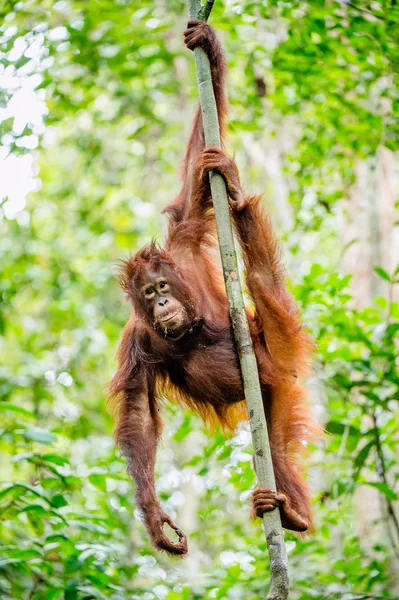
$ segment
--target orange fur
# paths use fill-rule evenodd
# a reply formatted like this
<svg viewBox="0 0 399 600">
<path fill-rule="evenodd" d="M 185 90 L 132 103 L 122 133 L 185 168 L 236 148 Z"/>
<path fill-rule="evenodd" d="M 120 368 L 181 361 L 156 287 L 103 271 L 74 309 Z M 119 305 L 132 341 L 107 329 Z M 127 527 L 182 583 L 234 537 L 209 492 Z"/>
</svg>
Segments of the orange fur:
<svg viewBox="0 0 399 600">
<path fill-rule="evenodd" d="M 238 170 L 235 164 L 223 151 L 212 147 L 205 150 L 201 114 L 197 111 L 184 162 L 183 186 L 178 196 L 164 211 L 169 217 L 168 235 L 163 249 L 151 242 L 120 267 L 120 284 L 132 302 L 134 312 L 124 331 L 118 354 L 119 369 L 110 385 L 110 397 L 116 406 L 117 422 L 115 435 L 136 485 L 136 498 L 154 545 L 173 554 L 184 554 L 188 551 L 185 537 L 162 510 L 156 497 L 154 475 L 156 447 L 162 428 L 159 397 L 165 395 L 197 411 L 206 422 L 232 430 L 246 415 L 242 378 L 228 311 L 228 306 L 218 254 L 218 247 L 207 172 L 216 168 L 226 180 L 237 237 L 242 249 L 247 284 L 255 309 L 248 317 L 258 365 L 264 406 L 270 437 L 273 462 L 279 494 L 263 489 L 258 490 L 254 501 L 257 515 L 279 504 L 284 526 L 302 531 L 311 525 L 309 492 L 298 467 L 298 457 L 317 430 L 310 416 L 303 378 L 308 373 L 312 341 L 302 328 L 294 301 L 285 288 L 279 250 L 270 221 L 262 209 L 259 196 L 247 197 L 240 186 Z M 184 310 L 188 324 L 178 341 L 162 336 L 141 295 L 150 273 L 155 273 L 167 281 L 169 288 Z M 188 48 L 202 46 L 209 55 L 222 134 L 225 127 L 227 103 L 224 91 L 225 68 L 221 47 L 211 27 L 201 22 L 191 22 L 184 36 Z M 173 542 L 162 532 L 165 521 L 178 532 L 180 542 Z"/>
</svg>

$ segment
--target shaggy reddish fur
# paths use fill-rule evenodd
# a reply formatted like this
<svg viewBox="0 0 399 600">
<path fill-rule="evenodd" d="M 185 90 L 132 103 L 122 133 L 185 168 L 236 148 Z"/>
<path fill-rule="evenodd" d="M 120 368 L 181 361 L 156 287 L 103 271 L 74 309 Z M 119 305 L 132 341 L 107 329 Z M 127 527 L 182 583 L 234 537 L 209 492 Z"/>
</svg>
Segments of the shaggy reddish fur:
<svg viewBox="0 0 399 600">
<path fill-rule="evenodd" d="M 205 152 L 201 113 L 198 108 L 184 161 L 182 190 L 164 211 L 169 217 L 168 235 L 163 249 L 151 243 L 122 265 L 120 277 L 122 287 L 131 300 L 135 310 L 124 331 L 118 354 L 119 369 L 111 383 L 110 397 L 117 401 L 116 439 L 127 460 L 128 470 L 136 483 L 136 500 L 141 509 L 153 544 L 174 554 L 184 554 L 187 550 L 186 538 L 161 508 L 155 493 L 154 470 L 157 443 L 161 433 L 160 398 L 165 395 L 196 410 L 205 421 L 221 424 L 223 428 L 233 430 L 239 420 L 246 418 L 243 388 L 238 359 L 230 323 L 221 269 L 217 259 L 218 251 L 207 173 L 211 168 L 219 170 L 225 178 L 232 205 L 235 229 L 242 249 L 248 289 L 255 306 L 254 313 L 247 313 L 258 364 L 265 410 L 269 430 L 278 494 L 262 488 L 254 493 L 253 510 L 258 515 L 279 505 L 284 526 L 301 531 L 312 525 L 307 486 L 298 471 L 296 458 L 316 430 L 309 413 L 302 381 L 307 371 L 312 342 L 302 328 L 294 302 L 285 288 L 278 248 L 269 219 L 263 212 L 259 196 L 247 197 L 241 190 L 237 167 L 224 153 L 211 148 Z M 155 329 L 143 310 L 140 288 L 149 270 L 156 270 L 166 279 L 189 316 L 191 325 L 181 339 L 174 342 Z M 188 48 L 203 46 L 210 59 L 222 135 L 225 127 L 227 104 L 224 90 L 225 68 L 221 47 L 212 28 L 203 23 L 193 22 L 185 34 Z M 178 532 L 179 542 L 172 542 L 162 530 L 165 522 Z"/>
</svg>

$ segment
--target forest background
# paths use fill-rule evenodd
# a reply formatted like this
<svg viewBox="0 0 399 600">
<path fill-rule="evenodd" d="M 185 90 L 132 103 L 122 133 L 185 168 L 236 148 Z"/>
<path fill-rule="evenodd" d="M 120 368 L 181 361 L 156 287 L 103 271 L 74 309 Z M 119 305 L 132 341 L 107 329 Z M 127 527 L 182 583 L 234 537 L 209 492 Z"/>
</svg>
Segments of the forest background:
<svg viewBox="0 0 399 600">
<path fill-rule="evenodd" d="M 132 486 L 113 444 L 111 419 L 106 409 L 105 385 L 114 372 L 117 341 L 129 313 L 115 278 L 116 264 L 155 235 L 161 240 L 165 225 L 160 211 L 179 189 L 178 170 L 197 98 L 193 55 L 184 48 L 181 35 L 187 20 L 187 4 L 180 0 L 58 0 L 3 1 L 0 11 L 0 318 L 0 597 L 6 600 L 157 599 L 260 599 L 268 588 L 268 560 L 261 524 L 249 522 L 249 493 L 254 484 L 249 431 L 244 424 L 232 439 L 205 429 L 197 417 L 169 403 L 165 406 L 166 426 L 157 464 L 158 490 L 166 508 L 189 536 L 190 556 L 181 562 L 154 552 L 132 501 Z M 292 290 L 301 306 L 305 323 L 317 341 L 314 371 L 309 384 L 314 412 L 329 434 L 309 455 L 309 481 L 314 490 L 315 533 L 303 540 L 287 534 L 293 600 L 399 598 L 398 424 L 399 234 L 397 209 L 399 173 L 399 9 L 395 0 L 256 1 L 217 0 L 210 20 L 218 30 L 227 55 L 230 114 L 228 151 L 235 155 L 247 191 L 263 193 L 281 239 Z"/>
</svg>

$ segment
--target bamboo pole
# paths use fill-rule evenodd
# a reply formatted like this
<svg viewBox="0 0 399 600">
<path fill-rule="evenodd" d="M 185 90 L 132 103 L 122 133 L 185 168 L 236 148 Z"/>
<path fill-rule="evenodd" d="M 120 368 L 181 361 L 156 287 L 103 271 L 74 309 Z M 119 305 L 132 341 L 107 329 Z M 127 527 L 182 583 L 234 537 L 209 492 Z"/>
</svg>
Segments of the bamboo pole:
<svg viewBox="0 0 399 600">
<path fill-rule="evenodd" d="M 244 389 L 252 436 L 257 477 L 260 485 L 276 491 L 276 486 L 260 386 L 256 359 L 253 349 L 240 282 L 229 208 L 225 183 L 223 178 L 218 172 L 210 172 L 210 183 L 225 283 L 230 313 L 241 367 Z M 288 564 L 279 510 L 264 513 L 263 523 L 270 559 L 270 592 L 267 600 L 287 600 L 289 591 Z M 195 57 L 197 78 L 206 145 L 220 146 L 220 136 L 217 112 L 208 57 L 201 48 L 195 48 Z M 201 0 L 188 0 L 190 19 L 199 19 L 207 21 L 215 0 L 207 0 L 203 6 Z"/>
</svg>

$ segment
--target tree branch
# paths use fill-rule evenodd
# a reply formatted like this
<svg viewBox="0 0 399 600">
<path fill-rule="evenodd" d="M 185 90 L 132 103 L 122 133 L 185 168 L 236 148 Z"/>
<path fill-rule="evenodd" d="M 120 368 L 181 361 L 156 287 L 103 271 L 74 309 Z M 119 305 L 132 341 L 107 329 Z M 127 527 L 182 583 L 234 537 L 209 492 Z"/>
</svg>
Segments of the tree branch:
<svg viewBox="0 0 399 600">
<path fill-rule="evenodd" d="M 256 473 L 261 486 L 276 490 L 275 480 L 256 360 L 252 345 L 240 282 L 229 208 L 225 183 L 223 178 L 218 172 L 210 172 L 210 182 L 224 276 L 230 314 L 239 357 L 252 436 L 255 457 Z M 270 592 L 267 600 L 287 600 L 289 587 L 287 558 L 279 510 L 264 513 L 263 518 L 264 529 L 270 557 Z M 195 56 L 198 85 L 206 144 L 221 147 L 217 111 L 208 56 L 201 48 L 195 48 Z M 190 19 L 202 18 L 210 13 L 214 0 L 208 0 L 203 7 L 201 0 L 189 0 Z"/>
<path fill-rule="evenodd" d="M 377 455 L 378 473 L 381 481 L 388 487 L 390 487 L 388 482 L 386 469 L 385 458 L 381 442 L 380 432 L 378 427 L 377 416 L 375 410 L 372 412 L 372 416 L 374 428 L 375 439 Z M 399 523 L 391 500 L 385 496 L 385 500 L 389 517 L 390 517 L 396 532 L 397 539 L 399 539 Z M 394 551 L 398 557 L 397 551 L 398 553 L 397 547 L 394 547 Z"/>
<path fill-rule="evenodd" d="M 214 4 L 214 0 L 206 0 L 206 2 L 201 9 L 198 14 L 198 17 L 200 20 L 207 21 L 212 9 Z"/>
</svg>

